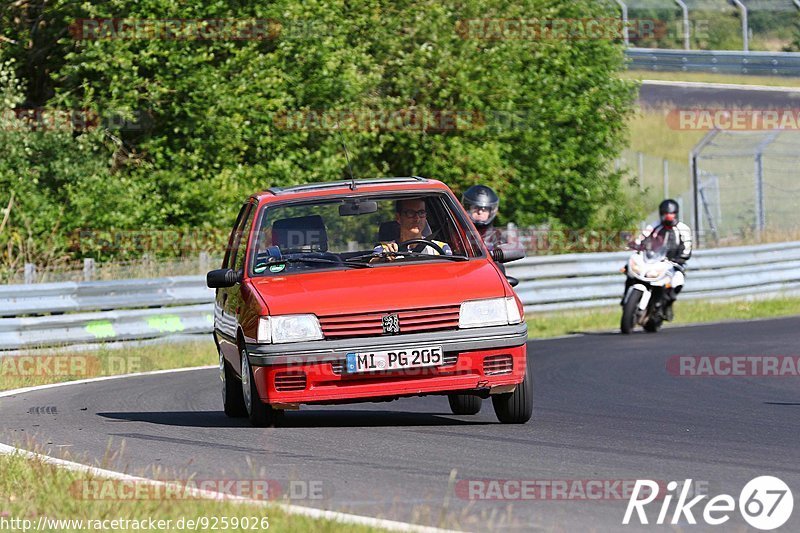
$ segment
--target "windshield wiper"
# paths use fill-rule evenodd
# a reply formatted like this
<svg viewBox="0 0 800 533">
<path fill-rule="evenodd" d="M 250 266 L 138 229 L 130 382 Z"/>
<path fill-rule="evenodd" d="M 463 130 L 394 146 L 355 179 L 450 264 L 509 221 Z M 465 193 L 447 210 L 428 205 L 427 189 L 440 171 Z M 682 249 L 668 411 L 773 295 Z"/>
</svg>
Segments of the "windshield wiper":
<svg viewBox="0 0 800 533">
<path fill-rule="evenodd" d="M 381 257 L 388 255 L 399 256 L 422 257 L 432 259 L 445 259 L 453 261 L 465 261 L 469 259 L 467 257 L 455 255 L 444 255 L 438 254 L 436 255 L 410 251 L 385 251 L 378 254 L 373 252 L 351 257 L 346 259 L 345 262 L 355 261 L 368 258 Z M 352 264 L 364 264 L 362 263 L 349 263 Z"/>
<path fill-rule="evenodd" d="M 289 263 L 318 263 L 338 265 L 356 268 L 371 268 L 373 265 L 366 263 L 349 263 L 342 261 L 337 261 L 332 259 L 320 258 L 304 258 L 300 257 L 298 258 L 283 258 L 272 262 L 272 264 Z"/>
</svg>

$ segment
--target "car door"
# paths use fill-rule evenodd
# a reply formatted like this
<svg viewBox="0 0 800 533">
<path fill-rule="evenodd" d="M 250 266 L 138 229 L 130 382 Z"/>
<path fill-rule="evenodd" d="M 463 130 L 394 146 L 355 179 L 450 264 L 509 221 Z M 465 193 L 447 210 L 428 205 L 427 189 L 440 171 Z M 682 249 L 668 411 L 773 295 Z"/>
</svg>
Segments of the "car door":
<svg viewBox="0 0 800 533">
<path fill-rule="evenodd" d="M 232 287 L 218 289 L 215 301 L 215 330 L 221 351 L 234 368 L 238 368 L 238 348 L 236 344 L 237 322 L 235 302 L 239 299 L 240 283 Z M 241 208 L 235 224 L 229 237 L 228 244 L 222 268 L 238 269 L 237 261 L 241 249 L 243 256 L 247 241 L 247 231 L 245 227 L 255 211 L 252 202 L 247 202 Z"/>
</svg>

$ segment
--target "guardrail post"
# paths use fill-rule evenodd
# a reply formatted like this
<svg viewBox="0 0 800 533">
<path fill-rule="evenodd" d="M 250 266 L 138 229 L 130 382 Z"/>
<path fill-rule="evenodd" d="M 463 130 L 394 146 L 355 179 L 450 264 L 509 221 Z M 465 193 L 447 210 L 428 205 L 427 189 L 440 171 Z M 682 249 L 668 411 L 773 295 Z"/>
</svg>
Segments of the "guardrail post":
<svg viewBox="0 0 800 533">
<path fill-rule="evenodd" d="M 210 270 L 209 265 L 210 265 L 210 261 L 208 252 L 199 252 L 199 268 L 201 273 L 207 272 Z"/>
<path fill-rule="evenodd" d="M 24 268 L 24 284 L 32 284 L 35 282 L 36 274 L 36 265 L 32 263 L 25 263 Z"/>
<path fill-rule="evenodd" d="M 93 281 L 95 274 L 95 262 L 93 258 L 84 258 L 83 271 L 83 281 Z"/>
<path fill-rule="evenodd" d="M 669 162 L 665 157 L 663 160 L 663 186 L 664 198 L 670 198 L 669 189 Z"/>
<path fill-rule="evenodd" d="M 684 47 L 685 50 L 691 50 L 690 37 L 690 25 L 688 13 L 688 8 L 686 4 L 683 0 L 674 0 L 681 8 L 683 13 Z M 799 2 L 800 0 L 795 0 Z"/>
</svg>

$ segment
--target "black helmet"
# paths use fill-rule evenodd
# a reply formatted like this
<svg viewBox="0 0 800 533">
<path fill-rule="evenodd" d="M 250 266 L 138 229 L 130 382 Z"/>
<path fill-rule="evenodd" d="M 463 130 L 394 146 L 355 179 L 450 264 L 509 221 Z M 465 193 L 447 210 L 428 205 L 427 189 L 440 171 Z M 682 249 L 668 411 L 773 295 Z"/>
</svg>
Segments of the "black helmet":
<svg viewBox="0 0 800 533">
<path fill-rule="evenodd" d="M 491 225 L 497 214 L 499 205 L 499 199 L 497 195 L 491 188 L 481 185 L 474 185 L 466 190 L 462 197 L 462 204 L 469 214 L 474 224 L 479 227 Z M 484 220 L 480 214 L 483 210 L 488 213 L 488 217 Z M 476 216 L 481 218 L 476 220 Z"/>
<path fill-rule="evenodd" d="M 669 226 L 673 226 L 678 223 L 679 217 L 679 205 L 674 199 L 666 199 L 659 204 L 659 214 L 662 224 Z"/>
</svg>

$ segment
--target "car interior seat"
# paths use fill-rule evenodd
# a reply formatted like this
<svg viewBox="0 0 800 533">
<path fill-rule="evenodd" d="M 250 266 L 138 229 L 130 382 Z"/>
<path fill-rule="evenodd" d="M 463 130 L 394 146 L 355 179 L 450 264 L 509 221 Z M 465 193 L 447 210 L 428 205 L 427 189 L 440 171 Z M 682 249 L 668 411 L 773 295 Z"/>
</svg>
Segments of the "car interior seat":
<svg viewBox="0 0 800 533">
<path fill-rule="evenodd" d="M 328 248 L 328 238 L 323 218 L 319 215 L 308 216 L 280 219 L 274 222 L 272 226 L 272 244 L 279 246 L 283 253 L 312 252 L 326 252 Z"/>
</svg>

